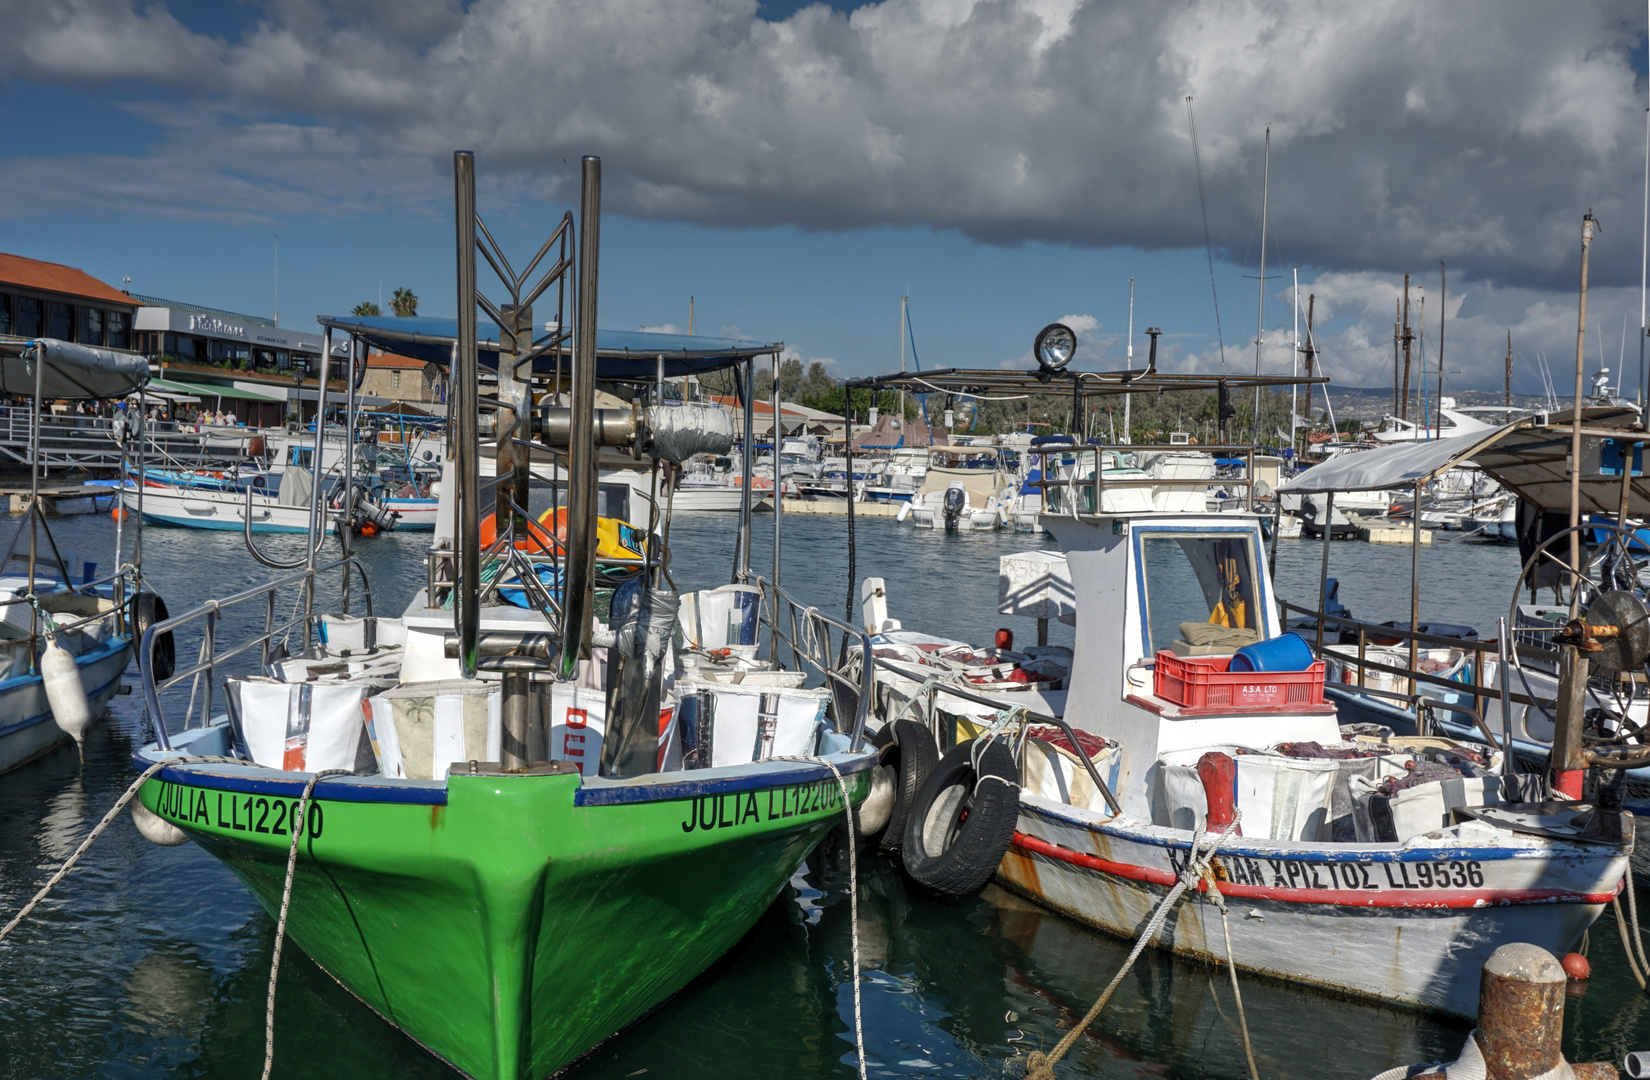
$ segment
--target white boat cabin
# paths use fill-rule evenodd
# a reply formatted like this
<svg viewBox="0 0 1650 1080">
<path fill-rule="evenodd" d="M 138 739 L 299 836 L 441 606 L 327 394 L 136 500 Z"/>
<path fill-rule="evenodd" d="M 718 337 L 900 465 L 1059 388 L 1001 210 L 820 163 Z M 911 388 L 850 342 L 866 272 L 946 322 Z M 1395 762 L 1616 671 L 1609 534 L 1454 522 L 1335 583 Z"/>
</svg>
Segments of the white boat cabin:
<svg viewBox="0 0 1650 1080">
<path fill-rule="evenodd" d="M 1184 637 L 1193 624 L 1251 631 L 1257 641 L 1282 635 L 1272 582 L 1267 571 L 1259 517 L 1248 514 L 1163 513 L 1116 516 L 1043 515 L 1042 522 L 1065 550 L 1077 604 L 1076 645 L 1065 720 L 1120 744 L 1117 793 L 1126 815 L 1152 820 L 1153 768 L 1163 753 L 1200 747 L 1237 746 L 1263 748 L 1287 741 L 1339 742 L 1341 736 L 1334 704 L 1243 707 L 1189 710 L 1154 693 L 1154 668 L 1159 651 L 1190 653 L 1200 651 Z"/>
</svg>

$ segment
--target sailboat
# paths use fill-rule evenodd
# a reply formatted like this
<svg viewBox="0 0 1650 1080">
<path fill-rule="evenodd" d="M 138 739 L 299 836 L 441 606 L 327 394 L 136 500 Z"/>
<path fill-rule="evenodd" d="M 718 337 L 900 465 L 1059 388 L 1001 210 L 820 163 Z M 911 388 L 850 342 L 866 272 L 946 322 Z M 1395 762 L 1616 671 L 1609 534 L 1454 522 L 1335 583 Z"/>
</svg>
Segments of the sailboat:
<svg viewBox="0 0 1650 1080">
<path fill-rule="evenodd" d="M 397 618 L 374 615 L 369 594 L 343 592 L 340 611 L 313 605 L 164 679 L 140 653 L 156 740 L 136 753 L 140 768 L 160 767 L 139 793 L 150 834 L 166 843 L 192 841 L 229 867 L 317 964 L 376 1013 L 460 1074 L 482 1080 L 537 1078 L 559 1071 L 676 993 L 742 937 L 817 845 L 869 791 L 874 756 L 862 737 L 873 674 L 805 688 L 805 672 L 780 670 L 756 656 L 764 609 L 775 656 L 786 631 L 806 623 L 811 637 L 790 647 L 793 663 L 828 664 L 835 634 L 864 635 L 791 602 L 776 581 L 750 574 L 748 539 L 739 582 L 681 598 L 668 586 L 662 533 L 606 518 L 594 460 L 598 445 L 644 452 L 652 443 L 647 411 L 596 411 L 596 380 L 619 380 L 644 395 L 668 376 L 747 365 L 783 344 L 668 335 L 600 334 L 595 330 L 600 159 L 585 158 L 577 258 L 571 212 L 539 255 L 560 251 L 537 283 L 514 271 L 474 213 L 473 157 L 455 154 L 460 318 L 453 322 L 322 317 L 322 326 L 380 344 L 453 356 L 454 442 L 427 583 Z M 525 512 L 538 484 L 514 437 L 497 440 L 495 540 L 485 547 L 477 454 L 478 361 L 486 352 L 498 367 L 501 431 L 525 432 L 533 381 L 571 371 L 571 405 L 552 406 L 531 425 L 539 443 L 559 450 L 567 470 L 547 520 Z M 316 543 L 297 572 L 170 620 L 164 628 L 193 627 L 243 604 L 261 613 L 283 587 L 313 599 L 323 583 L 366 573 L 350 560 L 319 566 Z M 255 674 L 228 677 L 223 713 L 193 698 L 181 717 L 177 703 L 196 674 L 214 684 L 229 653 L 260 654 Z M 541 337 L 522 298 L 565 295 L 576 264 L 578 313 Z M 501 271 L 509 306 L 495 306 L 474 287 L 476 247 Z M 676 431 L 680 457 L 714 442 Z M 478 328 L 477 305 L 504 322 Z M 750 536 L 749 486 L 740 528 Z"/>
</svg>

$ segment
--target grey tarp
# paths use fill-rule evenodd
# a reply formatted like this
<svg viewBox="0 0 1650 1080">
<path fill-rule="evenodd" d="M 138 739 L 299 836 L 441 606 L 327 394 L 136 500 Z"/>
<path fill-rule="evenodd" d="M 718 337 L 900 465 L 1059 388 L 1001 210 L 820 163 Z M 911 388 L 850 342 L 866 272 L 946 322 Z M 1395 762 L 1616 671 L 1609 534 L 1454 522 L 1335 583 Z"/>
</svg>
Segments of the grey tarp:
<svg viewBox="0 0 1650 1080">
<path fill-rule="evenodd" d="M 1570 499 L 1569 451 L 1572 434 L 1570 411 L 1548 415 L 1541 427 L 1531 417 L 1489 432 L 1346 454 L 1313 467 L 1279 486 L 1280 494 L 1405 489 L 1469 460 L 1528 504 L 1549 512 L 1568 510 Z M 1620 507 L 1622 479 L 1619 463 L 1630 445 L 1650 443 L 1650 433 L 1630 427 L 1640 416 L 1632 407 L 1600 406 L 1582 410 L 1581 512 L 1615 515 Z M 1642 474 L 1646 456 L 1641 449 L 1631 482 L 1629 516 L 1650 518 L 1650 481 Z"/>
<path fill-rule="evenodd" d="M 146 384 L 151 376 L 145 357 L 131 353 L 65 342 L 54 339 L 32 339 L 15 352 L 8 349 L 0 352 L 0 393 L 27 396 L 36 394 L 36 357 L 44 359 L 39 388 L 42 399 L 82 399 L 123 397 Z"/>
</svg>

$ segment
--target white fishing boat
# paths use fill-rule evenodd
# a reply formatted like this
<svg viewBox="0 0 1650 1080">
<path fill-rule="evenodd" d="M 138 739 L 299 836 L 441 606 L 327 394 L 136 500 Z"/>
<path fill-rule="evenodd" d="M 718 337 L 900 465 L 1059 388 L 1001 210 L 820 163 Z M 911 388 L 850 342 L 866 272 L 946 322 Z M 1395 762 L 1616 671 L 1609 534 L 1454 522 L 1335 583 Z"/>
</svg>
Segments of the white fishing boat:
<svg viewBox="0 0 1650 1080">
<path fill-rule="evenodd" d="M 140 500 L 135 484 L 122 488 L 122 506 L 150 522 L 213 531 L 243 531 L 249 526 L 253 533 L 304 533 L 309 531 L 312 480 L 307 469 L 289 465 L 280 472 L 274 495 L 255 488 L 245 492 L 145 482 Z M 324 515 L 327 534 L 335 532 L 335 521 Z"/>
<path fill-rule="evenodd" d="M 885 710 L 904 770 L 912 747 L 931 739 L 947 750 L 913 797 L 894 803 L 904 865 L 914 879 L 942 893 L 965 894 L 995 877 L 1054 910 L 1125 937 L 1138 934 L 1177 883 L 1190 887 L 1152 943 L 1179 953 L 1322 988 L 1462 1016 L 1475 1012 L 1481 964 L 1499 944 L 1523 940 L 1560 954 L 1571 950 L 1621 886 L 1632 844 L 1632 816 L 1573 802 L 1524 802 L 1529 783 L 1507 773 L 1506 757 L 1487 747 L 1344 730 L 1324 694 L 1322 662 L 1281 624 L 1256 513 L 1108 512 L 1096 466 L 1097 510 L 1044 514 L 1043 525 L 1063 549 L 1077 628 L 1067 690 L 1045 710 L 1017 708 L 1008 693 L 981 694 L 966 680 L 930 684 L 932 693 L 981 704 L 971 717 L 928 708 L 929 725 L 912 733 L 910 709 Z M 1038 373 L 924 375 L 941 392 L 965 385 L 1007 394 L 1048 382 L 1070 356 L 1076 335 L 1057 325 L 1038 335 Z M 1083 374 L 1079 394 L 1216 387 L 1203 376 Z M 1013 595 L 1022 607 L 1036 588 L 1021 581 Z M 1045 357 L 1049 337 L 1066 343 L 1063 356 Z M 886 377 L 860 383 L 881 390 L 902 385 Z M 1183 878 L 1199 862 L 1207 873 Z"/>
</svg>

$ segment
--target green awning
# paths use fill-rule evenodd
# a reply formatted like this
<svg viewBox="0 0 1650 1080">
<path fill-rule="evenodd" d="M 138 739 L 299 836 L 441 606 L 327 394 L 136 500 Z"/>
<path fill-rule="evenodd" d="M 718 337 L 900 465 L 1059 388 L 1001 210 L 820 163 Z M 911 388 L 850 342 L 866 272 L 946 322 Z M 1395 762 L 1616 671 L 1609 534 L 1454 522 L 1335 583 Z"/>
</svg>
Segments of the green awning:
<svg viewBox="0 0 1650 1080">
<path fill-rule="evenodd" d="M 264 403 L 285 403 L 287 399 L 282 391 L 257 391 L 235 386 L 185 382 L 176 380 L 155 378 L 148 383 L 149 388 L 166 392 L 197 396 L 203 399 L 231 399 L 252 401 Z"/>
</svg>

